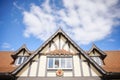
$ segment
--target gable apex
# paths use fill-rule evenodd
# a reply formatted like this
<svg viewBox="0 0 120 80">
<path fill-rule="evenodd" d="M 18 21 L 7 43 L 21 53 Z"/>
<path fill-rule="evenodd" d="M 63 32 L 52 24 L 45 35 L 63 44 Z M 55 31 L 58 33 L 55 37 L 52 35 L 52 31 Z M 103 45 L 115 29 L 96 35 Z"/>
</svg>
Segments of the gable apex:
<svg viewBox="0 0 120 80">
<path fill-rule="evenodd" d="M 58 29 L 58 32 L 62 32 L 63 31 L 61 27 Z"/>
<path fill-rule="evenodd" d="M 20 54 L 18 53 L 22 50 L 25 50 L 29 55 L 30 53 L 30 52 L 28 48 L 27 49 L 26 44 L 24 44 L 10 56 L 14 57 L 13 58 L 18 54 Z"/>
<path fill-rule="evenodd" d="M 88 53 L 90 54 L 91 52 L 95 50 L 99 52 L 99 53 L 102 57 L 103 59 L 108 55 L 100 49 L 99 49 L 94 43 Z"/>
<path fill-rule="evenodd" d="M 64 32 L 62 28 L 59 28 L 56 32 L 43 43 L 42 46 L 41 46 L 34 52 L 37 52 L 43 49 L 45 45 L 46 46 L 47 45 L 49 41 L 50 41 L 58 35 L 61 34 L 73 45 L 76 49 L 82 53 L 86 52 L 80 48 L 68 35 Z"/>
</svg>

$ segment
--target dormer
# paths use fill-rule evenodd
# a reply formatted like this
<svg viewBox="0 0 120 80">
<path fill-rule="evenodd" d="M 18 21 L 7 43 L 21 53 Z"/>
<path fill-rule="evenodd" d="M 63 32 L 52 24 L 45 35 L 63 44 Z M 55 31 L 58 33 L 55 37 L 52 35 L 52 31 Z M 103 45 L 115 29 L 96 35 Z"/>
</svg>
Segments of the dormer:
<svg viewBox="0 0 120 80">
<path fill-rule="evenodd" d="M 93 44 L 91 49 L 89 50 L 88 54 L 95 62 L 101 66 L 104 65 L 103 61 L 104 59 L 107 55 L 94 44 Z"/>
<path fill-rule="evenodd" d="M 16 51 L 11 55 L 14 60 L 13 63 L 17 66 L 23 63 L 31 54 L 31 53 L 27 48 L 25 44 L 23 45 Z"/>
</svg>

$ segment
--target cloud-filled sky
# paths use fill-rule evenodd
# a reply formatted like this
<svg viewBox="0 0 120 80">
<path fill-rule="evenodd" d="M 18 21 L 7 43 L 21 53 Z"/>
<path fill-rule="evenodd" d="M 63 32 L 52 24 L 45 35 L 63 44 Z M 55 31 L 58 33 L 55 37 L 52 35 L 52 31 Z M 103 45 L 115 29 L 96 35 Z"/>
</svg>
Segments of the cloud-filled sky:
<svg viewBox="0 0 120 80">
<path fill-rule="evenodd" d="M 89 50 L 93 43 L 95 43 L 100 49 L 105 50 L 120 50 L 120 1 L 118 0 L 23 0 L 25 1 L 19 0 L 13 0 L 9 1 L 1 0 L 0 3 L 0 13 L 1 11 L 0 18 L 0 50 L 16 50 L 24 44 L 26 44 L 29 50 L 35 50 L 40 46 L 41 46 L 43 42 L 49 38 L 53 33 L 57 31 L 57 29 L 62 28 L 64 32 L 66 32 L 79 46 L 85 50 Z"/>
</svg>

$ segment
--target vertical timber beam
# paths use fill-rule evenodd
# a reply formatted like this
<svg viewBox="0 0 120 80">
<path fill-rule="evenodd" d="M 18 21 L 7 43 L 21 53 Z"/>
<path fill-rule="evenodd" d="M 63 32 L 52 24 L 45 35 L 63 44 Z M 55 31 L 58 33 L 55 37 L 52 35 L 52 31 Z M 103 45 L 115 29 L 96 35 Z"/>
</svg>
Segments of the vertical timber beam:
<svg viewBox="0 0 120 80">
<path fill-rule="evenodd" d="M 59 32 L 59 51 L 61 48 L 61 39 L 60 41 L 61 37 L 61 34 Z"/>
<path fill-rule="evenodd" d="M 31 67 L 32 63 L 31 59 L 30 62 L 28 72 L 28 78 L 30 75 Z"/>
<path fill-rule="evenodd" d="M 81 76 L 83 76 L 83 72 L 82 63 L 82 57 L 80 53 L 79 52 L 79 56 L 80 64 Z"/>
<path fill-rule="evenodd" d="M 39 70 L 40 62 L 40 53 L 38 56 L 37 67 L 36 76 L 38 77 Z"/>
</svg>

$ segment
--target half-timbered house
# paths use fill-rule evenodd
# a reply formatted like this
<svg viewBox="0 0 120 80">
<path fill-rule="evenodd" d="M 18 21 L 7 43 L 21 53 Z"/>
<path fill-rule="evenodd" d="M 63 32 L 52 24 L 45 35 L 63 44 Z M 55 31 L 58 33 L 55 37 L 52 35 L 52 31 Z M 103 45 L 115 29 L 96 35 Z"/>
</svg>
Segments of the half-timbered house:
<svg viewBox="0 0 120 80">
<path fill-rule="evenodd" d="M 94 43 L 89 51 L 85 51 L 80 48 L 73 40 L 75 39 L 73 37 L 72 39 L 61 29 L 60 29 L 57 31 L 46 41 L 35 51 L 31 51 L 27 49 L 26 45 L 21 46 L 18 50 L 14 52 L 10 51 L 0 51 L 0 80 L 109 80 L 120 79 L 120 51 L 103 51 L 98 48 Z"/>
</svg>

